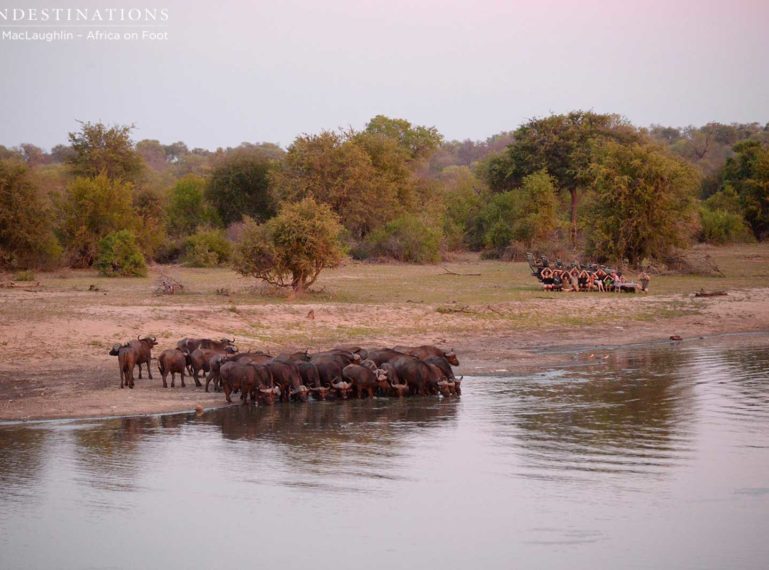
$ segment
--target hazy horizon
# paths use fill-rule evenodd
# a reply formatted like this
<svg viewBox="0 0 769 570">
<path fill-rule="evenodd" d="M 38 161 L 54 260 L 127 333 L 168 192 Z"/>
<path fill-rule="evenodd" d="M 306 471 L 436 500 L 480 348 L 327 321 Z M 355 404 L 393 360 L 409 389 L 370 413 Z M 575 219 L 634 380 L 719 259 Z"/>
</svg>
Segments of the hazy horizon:
<svg viewBox="0 0 769 570">
<path fill-rule="evenodd" d="M 174 0 L 160 0 L 139 7 L 168 9 L 168 41 L 41 41 L 0 40 L 1 97 L 4 104 L 0 144 L 14 146 L 28 142 L 47 149 L 66 142 L 67 133 L 79 129 L 76 120 L 135 125 L 134 138 L 185 142 L 188 146 L 212 149 L 248 142 L 271 142 L 287 147 L 297 135 L 344 127 L 362 128 L 371 117 L 382 114 L 437 128 L 449 140 L 481 140 L 499 132 L 514 129 L 529 118 L 579 109 L 618 113 L 637 125 L 696 126 L 711 122 L 769 123 L 769 76 L 764 59 L 769 50 L 769 3 L 755 0 L 665 3 L 659 0 L 615 2 L 550 0 L 543 2 L 371 0 L 287 1 L 280 4 L 236 2 L 210 8 Z M 134 5 L 112 2 L 53 0 L 37 6 L 100 9 Z M 0 0 L 0 10 L 19 6 L 12 1 Z"/>
</svg>

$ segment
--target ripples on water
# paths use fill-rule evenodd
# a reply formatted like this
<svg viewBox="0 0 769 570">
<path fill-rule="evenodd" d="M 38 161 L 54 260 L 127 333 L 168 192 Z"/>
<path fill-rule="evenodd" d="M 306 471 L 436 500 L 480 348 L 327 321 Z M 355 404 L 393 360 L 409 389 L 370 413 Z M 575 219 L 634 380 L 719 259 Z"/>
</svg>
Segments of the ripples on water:
<svg viewBox="0 0 769 570">
<path fill-rule="evenodd" d="M 160 567 L 278 566 L 282 568 L 469 568 L 768 568 L 769 562 L 769 344 L 767 336 L 742 336 L 707 342 L 578 355 L 573 365 L 522 376 L 466 379 L 462 400 L 435 398 L 314 403 L 260 408 L 236 406 L 204 414 L 0 426 L 0 568 Z"/>
</svg>

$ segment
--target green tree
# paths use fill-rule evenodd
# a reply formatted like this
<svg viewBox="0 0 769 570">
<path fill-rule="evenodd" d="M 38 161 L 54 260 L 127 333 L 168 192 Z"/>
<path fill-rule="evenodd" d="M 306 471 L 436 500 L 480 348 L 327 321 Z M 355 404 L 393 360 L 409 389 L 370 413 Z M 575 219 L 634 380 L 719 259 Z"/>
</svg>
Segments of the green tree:
<svg viewBox="0 0 769 570">
<path fill-rule="evenodd" d="M 116 125 L 109 128 L 102 123 L 96 123 L 84 122 L 79 132 L 70 132 L 68 136 L 73 152 L 67 159 L 72 171 L 76 176 L 95 177 L 104 172 L 108 178 L 131 181 L 136 181 L 142 173 L 143 167 L 142 159 L 135 149 L 130 137 L 133 126 L 122 126 Z"/>
<path fill-rule="evenodd" d="M 258 224 L 250 218 L 246 219 L 240 241 L 235 250 L 234 267 L 242 275 L 255 277 L 277 286 L 290 287 L 296 292 L 301 292 L 311 286 L 324 268 L 337 266 L 344 254 L 340 240 L 342 228 L 337 216 L 327 205 L 319 204 L 312 198 L 306 198 L 299 202 L 283 205 L 278 215 L 263 224 Z"/>
<path fill-rule="evenodd" d="M 101 274 L 110 277 L 122 276 L 127 277 L 142 277 L 147 275 L 147 269 L 144 257 L 133 233 L 128 230 L 121 230 L 110 234 L 100 240 L 98 244 L 98 253 L 95 265 Z"/>
<path fill-rule="evenodd" d="M 192 234 L 199 226 L 210 225 L 215 226 L 221 223 L 216 212 L 205 200 L 205 194 L 206 182 L 204 178 L 194 175 L 188 175 L 178 180 L 170 192 L 167 211 L 169 232 L 176 237 Z"/>
<path fill-rule="evenodd" d="M 504 191 L 519 186 L 525 176 L 544 169 L 554 178 L 557 189 L 570 193 L 571 241 L 576 242 L 578 194 L 588 188 L 592 182 L 591 169 L 594 162 L 594 150 L 600 142 L 613 141 L 626 144 L 641 141 L 641 134 L 619 115 L 577 111 L 564 115 L 554 115 L 540 119 L 534 119 L 517 129 L 514 134 L 514 141 L 504 153 L 489 161 L 487 175 L 490 186 L 495 192 Z"/>
<path fill-rule="evenodd" d="M 225 225 L 240 221 L 245 215 L 261 221 L 273 216 L 274 208 L 269 187 L 269 174 L 273 163 L 258 149 L 237 149 L 221 157 L 213 170 L 205 194 L 206 199 L 215 209 Z"/>
<path fill-rule="evenodd" d="M 625 258 L 634 266 L 645 258 L 662 258 L 672 247 L 685 247 L 698 228 L 696 196 L 700 181 L 698 172 L 691 166 L 665 152 L 661 147 L 651 144 L 620 144 L 612 141 L 605 143 L 592 170 L 595 190 L 588 223 L 588 251 L 598 258 L 621 262 Z"/>
<path fill-rule="evenodd" d="M 399 146 L 405 150 L 411 159 L 427 158 L 433 151 L 439 147 L 443 140 L 442 136 L 435 127 L 414 126 L 408 121 L 404 119 L 394 119 L 378 114 L 367 123 L 364 132 L 375 135 L 383 135 L 396 141 Z"/>
<path fill-rule="evenodd" d="M 414 214 L 404 214 L 372 232 L 357 250 L 358 257 L 386 257 L 404 262 L 419 263 L 437 263 L 440 259 L 441 232 L 440 228 L 421 217 Z"/>
<path fill-rule="evenodd" d="M 273 178 L 276 197 L 282 202 L 294 202 L 310 197 L 319 203 L 327 205 L 340 217 L 352 236 L 357 239 L 363 238 L 375 228 L 394 218 L 403 211 L 397 186 L 390 177 L 381 174 L 375 167 L 370 156 L 362 146 L 337 133 L 326 131 L 316 135 L 300 136 L 293 142 L 280 169 L 276 170 Z"/>
<path fill-rule="evenodd" d="M 45 203 L 39 196 L 37 189 L 30 179 L 28 167 L 18 160 L 0 160 L 0 266 L 14 268 L 47 267 L 57 262 L 61 254 L 61 249 L 52 231 L 52 216 Z"/>
<path fill-rule="evenodd" d="M 756 141 L 743 141 L 734 146 L 735 155 L 727 160 L 724 168 L 723 185 L 734 189 L 738 195 L 743 215 L 758 240 L 766 239 L 769 234 L 769 146 Z"/>
<path fill-rule="evenodd" d="M 146 258 L 153 258 L 158 250 L 167 239 L 166 224 L 166 198 L 159 192 L 146 187 L 134 191 L 132 200 L 135 213 L 139 220 L 139 224 L 135 235 Z"/>
<path fill-rule="evenodd" d="M 215 229 L 206 229 L 200 228 L 198 231 L 188 237 L 185 241 L 183 258 L 186 265 L 194 267 L 214 267 L 220 265 L 229 261 L 232 253 L 232 245 L 221 230 Z"/>
<path fill-rule="evenodd" d="M 443 209 L 442 214 L 442 230 L 444 243 L 447 250 L 452 251 L 468 246 L 477 248 L 483 246 L 472 232 L 476 220 L 483 206 L 488 190 L 484 182 L 480 179 L 466 166 L 449 166 L 441 171 L 438 179 Z"/>
<path fill-rule="evenodd" d="M 141 223 L 133 208 L 133 187 L 131 183 L 109 178 L 105 172 L 93 178 L 78 177 L 67 187 L 60 205 L 61 221 L 60 231 L 69 255 L 69 263 L 75 267 L 86 267 L 92 265 L 97 253 L 97 244 L 105 235 L 125 229 L 134 231 Z"/>
</svg>

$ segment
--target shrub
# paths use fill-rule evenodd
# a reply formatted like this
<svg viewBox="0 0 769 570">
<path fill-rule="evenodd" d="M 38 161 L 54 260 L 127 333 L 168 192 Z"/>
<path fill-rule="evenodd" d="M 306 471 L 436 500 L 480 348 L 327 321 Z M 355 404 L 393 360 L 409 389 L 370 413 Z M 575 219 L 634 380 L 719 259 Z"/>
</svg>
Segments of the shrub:
<svg viewBox="0 0 769 570">
<path fill-rule="evenodd" d="M 750 228 L 741 214 L 727 211 L 721 209 L 715 210 L 711 210 L 706 207 L 700 207 L 701 227 L 701 240 L 713 244 L 723 244 L 753 241 L 753 236 Z"/>
<path fill-rule="evenodd" d="M 53 233 L 52 226 L 53 219 L 30 175 L 28 168 L 22 163 L 11 160 L 2 160 L 0 164 L 0 267 L 19 268 L 49 268 L 57 263 L 61 255 L 62 251 Z"/>
<path fill-rule="evenodd" d="M 340 240 L 342 229 L 338 216 L 326 205 L 317 203 L 310 197 L 299 202 L 284 205 L 278 215 L 263 224 L 257 224 L 253 219 L 247 218 L 242 229 L 241 240 L 235 249 L 234 269 L 243 275 L 252 276 L 279 287 L 290 287 L 295 291 L 301 291 L 312 285 L 324 268 L 338 266 L 344 252 Z"/>
<path fill-rule="evenodd" d="M 144 257 L 133 233 L 127 230 L 122 230 L 107 235 L 99 241 L 97 258 L 95 264 L 101 274 L 109 277 L 118 276 L 146 276 L 147 270 Z"/>
<path fill-rule="evenodd" d="M 434 263 L 440 261 L 440 254 L 441 234 L 440 230 L 425 223 L 418 216 L 407 214 L 395 219 L 371 233 L 365 241 L 357 247 L 353 255 L 360 258 L 377 257 L 388 257 L 402 262 L 421 263 Z"/>
<path fill-rule="evenodd" d="M 205 200 L 204 195 L 206 184 L 205 179 L 199 176 L 189 175 L 177 181 L 175 185 L 170 192 L 167 210 L 169 234 L 177 237 L 191 234 L 200 226 L 211 225 L 215 226 L 220 225 L 218 214 Z"/>
<path fill-rule="evenodd" d="M 190 236 L 185 240 L 184 253 L 183 259 L 185 264 L 192 267 L 212 267 L 220 265 L 229 261 L 231 257 L 232 249 L 231 245 L 222 231 L 213 229 L 199 229 L 196 233 Z"/>
<path fill-rule="evenodd" d="M 35 281 L 35 273 L 30 270 L 23 270 L 15 273 L 13 277 L 13 281 L 24 281 L 22 282 L 31 281 Z"/>
<path fill-rule="evenodd" d="M 133 186 L 129 183 L 109 178 L 103 173 L 93 178 L 76 178 L 67 188 L 62 198 L 61 211 L 60 230 L 69 254 L 70 265 L 74 267 L 89 267 L 97 255 L 99 241 L 107 235 L 124 230 L 131 230 L 141 226 L 141 219 L 137 216 L 132 200 Z"/>
</svg>

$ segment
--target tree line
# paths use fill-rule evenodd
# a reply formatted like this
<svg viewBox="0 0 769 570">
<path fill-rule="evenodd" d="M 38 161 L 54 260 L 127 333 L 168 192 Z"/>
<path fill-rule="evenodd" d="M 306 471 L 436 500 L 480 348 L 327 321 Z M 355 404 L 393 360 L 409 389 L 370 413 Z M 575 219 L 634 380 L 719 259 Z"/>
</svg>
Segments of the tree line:
<svg viewBox="0 0 769 570">
<path fill-rule="evenodd" d="M 377 115 L 361 130 L 341 130 L 299 135 L 286 149 L 267 142 L 212 151 L 151 140 L 133 141 L 132 126 L 83 123 L 68 135 L 68 142 L 46 152 L 30 143 L 14 148 L 0 147 L 0 264 L 3 268 L 96 267 L 107 275 L 142 275 L 148 262 L 180 262 L 195 266 L 230 264 L 243 273 L 299 289 L 309 286 L 324 267 L 338 263 L 346 253 L 360 259 L 388 257 L 407 262 L 433 263 L 450 251 L 472 249 L 495 257 L 511 250 L 537 249 L 542 252 L 636 265 L 663 257 L 698 240 L 716 243 L 763 240 L 769 235 L 769 125 L 712 123 L 699 128 L 637 127 L 617 115 L 579 111 L 529 120 L 514 131 L 501 132 L 484 141 L 446 141 L 435 128 Z"/>
</svg>

